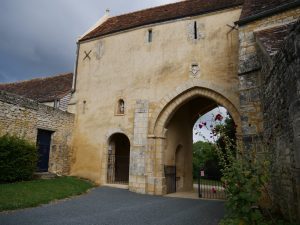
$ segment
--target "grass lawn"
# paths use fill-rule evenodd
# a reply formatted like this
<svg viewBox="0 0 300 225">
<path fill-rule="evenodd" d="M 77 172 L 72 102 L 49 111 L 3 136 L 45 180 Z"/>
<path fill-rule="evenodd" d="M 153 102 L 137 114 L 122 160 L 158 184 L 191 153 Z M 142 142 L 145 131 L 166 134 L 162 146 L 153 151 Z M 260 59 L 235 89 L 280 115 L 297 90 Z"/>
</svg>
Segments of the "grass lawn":
<svg viewBox="0 0 300 225">
<path fill-rule="evenodd" d="M 39 180 L 27 181 L 15 183 L 4 184 L 0 184 L 0 211 L 17 209 L 37 206 L 41 204 L 49 203 L 51 201 L 68 197 L 81 194 L 85 192 L 94 186 L 93 184 L 87 181 L 83 180 L 73 177 L 60 177 L 55 179 L 45 180 Z"/>
</svg>

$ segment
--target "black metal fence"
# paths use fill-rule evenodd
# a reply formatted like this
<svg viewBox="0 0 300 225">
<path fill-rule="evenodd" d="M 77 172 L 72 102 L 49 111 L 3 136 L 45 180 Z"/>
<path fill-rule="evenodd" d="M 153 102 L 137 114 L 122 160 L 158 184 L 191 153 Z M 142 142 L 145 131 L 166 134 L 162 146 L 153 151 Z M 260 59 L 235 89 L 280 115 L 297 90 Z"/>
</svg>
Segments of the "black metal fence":
<svg viewBox="0 0 300 225">
<path fill-rule="evenodd" d="M 110 154 L 108 156 L 107 176 L 107 183 L 114 184 L 128 184 L 129 180 L 129 156 L 121 156 Z"/>
<path fill-rule="evenodd" d="M 204 170 L 199 170 L 198 177 L 198 186 L 197 184 L 198 190 L 198 194 L 199 198 L 214 199 L 225 199 L 226 197 L 225 193 L 225 189 L 222 182 L 219 180 L 208 179 L 208 176 L 206 175 Z"/>
</svg>

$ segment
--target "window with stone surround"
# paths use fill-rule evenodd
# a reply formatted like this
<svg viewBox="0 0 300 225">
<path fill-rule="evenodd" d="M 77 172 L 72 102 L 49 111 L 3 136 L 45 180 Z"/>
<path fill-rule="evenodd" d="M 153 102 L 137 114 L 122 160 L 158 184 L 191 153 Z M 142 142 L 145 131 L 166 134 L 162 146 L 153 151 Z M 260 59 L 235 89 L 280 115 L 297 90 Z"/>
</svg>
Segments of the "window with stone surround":
<svg viewBox="0 0 300 225">
<path fill-rule="evenodd" d="M 194 39 L 197 40 L 198 38 L 198 34 L 197 25 L 197 21 L 194 21 L 194 28 L 193 26 L 194 30 Z"/>
<path fill-rule="evenodd" d="M 193 42 L 191 43 L 196 43 L 201 40 L 205 38 L 205 24 L 200 22 L 201 21 L 194 20 L 191 20 L 187 21 L 187 30 L 188 40 L 191 41 Z"/>
</svg>

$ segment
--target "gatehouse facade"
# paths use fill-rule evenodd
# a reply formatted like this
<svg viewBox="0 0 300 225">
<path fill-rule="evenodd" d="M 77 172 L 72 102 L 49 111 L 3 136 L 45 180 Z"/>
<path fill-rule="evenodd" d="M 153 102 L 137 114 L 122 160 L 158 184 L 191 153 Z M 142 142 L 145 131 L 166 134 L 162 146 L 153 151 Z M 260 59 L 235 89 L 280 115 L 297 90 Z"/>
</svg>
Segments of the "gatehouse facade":
<svg viewBox="0 0 300 225">
<path fill-rule="evenodd" d="M 227 1 L 226 5 L 211 4 L 207 9 L 193 1 L 189 1 L 159 7 L 116 17 L 102 19 L 102 24 L 98 24 L 99 34 L 97 28 L 81 38 L 78 43 L 78 61 L 74 95 L 72 101 L 76 101 L 76 123 L 74 131 L 72 175 L 76 175 L 90 179 L 100 184 L 115 183 L 127 183 L 130 190 L 141 193 L 161 195 L 167 192 L 163 166 L 175 165 L 177 154 L 178 190 L 192 190 L 192 128 L 199 115 L 205 113 L 219 105 L 226 107 L 240 128 L 238 66 L 238 31 L 233 28 L 241 13 L 240 1 Z M 155 21 L 149 24 L 142 22 L 135 27 L 122 30 L 122 26 L 136 22 L 131 20 L 145 18 Z M 170 11 L 175 7 L 183 7 L 175 18 L 162 15 L 162 11 Z M 121 146 L 130 146 L 128 152 L 119 149 Z M 127 175 L 118 173 L 119 170 L 126 171 Z M 155 22 L 158 18 L 162 21 Z"/>
</svg>

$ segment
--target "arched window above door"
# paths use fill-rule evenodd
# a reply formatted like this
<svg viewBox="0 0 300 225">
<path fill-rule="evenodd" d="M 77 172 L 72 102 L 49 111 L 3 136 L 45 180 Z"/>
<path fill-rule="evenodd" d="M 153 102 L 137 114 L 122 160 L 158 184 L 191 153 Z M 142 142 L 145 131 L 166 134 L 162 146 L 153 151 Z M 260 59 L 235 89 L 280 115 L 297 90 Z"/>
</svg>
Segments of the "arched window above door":
<svg viewBox="0 0 300 225">
<path fill-rule="evenodd" d="M 119 99 L 117 105 L 116 114 L 119 115 L 124 115 L 125 113 L 125 103 L 123 99 Z"/>
</svg>

